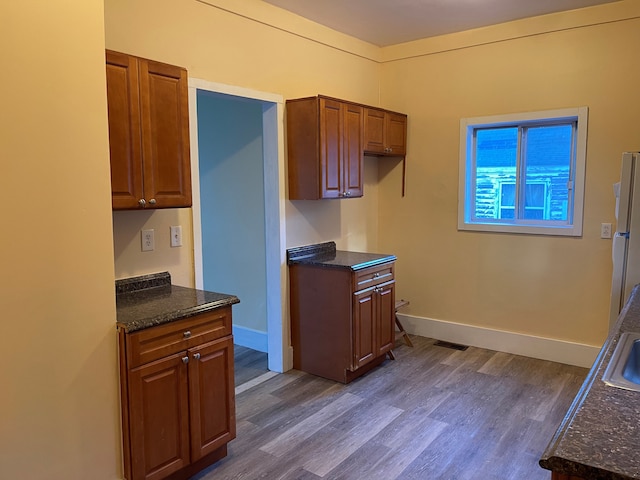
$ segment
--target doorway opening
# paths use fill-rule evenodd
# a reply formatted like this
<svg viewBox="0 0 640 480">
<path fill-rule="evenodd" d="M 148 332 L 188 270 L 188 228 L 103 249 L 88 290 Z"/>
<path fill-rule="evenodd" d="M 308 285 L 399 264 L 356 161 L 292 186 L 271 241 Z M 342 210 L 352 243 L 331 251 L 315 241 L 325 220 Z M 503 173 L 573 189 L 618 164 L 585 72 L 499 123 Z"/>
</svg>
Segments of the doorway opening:
<svg viewBox="0 0 640 480">
<path fill-rule="evenodd" d="M 268 367 L 270 371 L 283 372 L 290 368 L 288 332 L 283 309 L 285 263 L 283 207 L 284 190 L 283 169 L 283 102 L 282 97 L 194 79 L 189 79 L 189 89 L 192 167 L 194 246 L 194 263 L 197 288 L 234 294 L 240 298 L 240 304 L 234 306 L 233 319 L 234 342 L 238 345 L 268 354 Z"/>
</svg>

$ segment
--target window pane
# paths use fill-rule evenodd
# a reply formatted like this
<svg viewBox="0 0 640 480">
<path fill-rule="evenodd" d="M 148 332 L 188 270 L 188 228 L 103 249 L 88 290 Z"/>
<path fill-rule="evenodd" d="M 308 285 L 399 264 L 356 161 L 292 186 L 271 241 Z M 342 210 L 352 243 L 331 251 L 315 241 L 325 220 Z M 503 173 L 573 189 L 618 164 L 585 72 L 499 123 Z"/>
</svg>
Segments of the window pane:
<svg viewBox="0 0 640 480">
<path fill-rule="evenodd" d="M 525 218 L 528 219 L 539 220 L 543 220 L 544 218 L 543 217 L 544 211 L 540 209 L 525 209 Z"/>
<path fill-rule="evenodd" d="M 518 144 L 518 127 L 509 127 L 507 128 L 489 128 L 476 130 L 475 158 L 476 162 L 475 211 L 475 218 L 513 218 L 513 211 L 508 212 L 506 217 L 500 208 L 501 203 L 501 184 L 506 181 L 515 185 Z M 515 193 L 511 202 L 505 205 L 515 206 Z"/>
<path fill-rule="evenodd" d="M 514 219 L 515 217 L 515 209 L 513 208 L 501 208 L 500 213 L 500 218 L 503 219 Z"/>
<path fill-rule="evenodd" d="M 508 206 L 515 207 L 515 184 L 504 183 L 502 184 L 501 201 L 501 206 L 506 207 L 504 206 Z"/>
<path fill-rule="evenodd" d="M 569 124 L 533 127 L 526 128 L 525 157 L 526 173 L 524 194 L 525 212 L 525 218 L 530 219 L 559 220 L 566 221 L 568 217 L 569 191 L 568 186 L 571 163 L 573 126 Z M 537 211 L 531 210 L 527 207 L 539 207 Z"/>
<path fill-rule="evenodd" d="M 545 184 L 534 184 L 528 183 L 525 187 L 525 207 L 545 207 Z"/>
</svg>

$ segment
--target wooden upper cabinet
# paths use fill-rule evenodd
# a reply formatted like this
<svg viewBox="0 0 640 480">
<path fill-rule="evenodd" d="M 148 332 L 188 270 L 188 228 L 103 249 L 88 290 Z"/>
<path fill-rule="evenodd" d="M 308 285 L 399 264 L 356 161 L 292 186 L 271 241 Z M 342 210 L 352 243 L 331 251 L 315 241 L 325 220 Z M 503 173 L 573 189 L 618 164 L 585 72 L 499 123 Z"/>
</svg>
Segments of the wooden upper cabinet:
<svg viewBox="0 0 640 480">
<path fill-rule="evenodd" d="M 142 171 L 142 155 L 138 77 L 138 63 L 135 58 L 121 53 L 107 51 L 106 77 L 107 81 L 108 117 L 111 169 L 112 203 L 114 209 L 137 208 L 139 199 L 143 198 Z"/>
<path fill-rule="evenodd" d="M 191 205 L 191 193 L 187 71 L 183 68 L 111 51 L 106 51 L 107 89 L 113 209 L 187 207 Z"/>
<path fill-rule="evenodd" d="M 324 96 L 316 96 L 286 101 L 286 110 L 289 199 L 294 200 L 311 200 L 359 197 L 363 196 L 363 154 L 402 157 L 406 156 L 407 115 Z"/>
<path fill-rule="evenodd" d="M 363 130 L 364 110 L 363 106 L 326 97 L 319 96 L 287 101 L 287 129 L 289 198 L 297 200 L 302 199 L 312 200 L 321 199 L 359 197 L 363 195 Z"/>
<path fill-rule="evenodd" d="M 377 155 L 400 156 L 406 155 L 406 143 L 407 115 L 374 108 L 365 108 L 364 130 L 365 140 L 364 149 L 365 153 L 369 153 Z"/>
<path fill-rule="evenodd" d="M 363 196 L 363 130 L 364 108 L 358 105 L 350 104 L 343 104 L 343 133 L 344 137 L 343 146 L 343 185 L 347 196 L 352 197 L 359 197 Z"/>
</svg>

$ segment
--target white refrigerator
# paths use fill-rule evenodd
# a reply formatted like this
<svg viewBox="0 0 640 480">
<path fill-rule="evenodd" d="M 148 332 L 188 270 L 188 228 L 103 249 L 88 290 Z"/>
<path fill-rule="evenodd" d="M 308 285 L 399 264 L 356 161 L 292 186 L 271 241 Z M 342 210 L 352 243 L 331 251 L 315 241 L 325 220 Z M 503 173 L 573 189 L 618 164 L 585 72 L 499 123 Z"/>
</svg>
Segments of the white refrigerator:
<svg viewBox="0 0 640 480">
<path fill-rule="evenodd" d="M 622 170 L 619 184 L 614 185 L 614 192 L 616 196 L 616 230 L 613 236 L 612 254 L 613 260 L 613 273 L 611 293 L 610 316 L 610 328 L 614 325 L 621 310 L 635 285 L 640 283 L 640 152 L 625 152 L 622 156 Z"/>
</svg>

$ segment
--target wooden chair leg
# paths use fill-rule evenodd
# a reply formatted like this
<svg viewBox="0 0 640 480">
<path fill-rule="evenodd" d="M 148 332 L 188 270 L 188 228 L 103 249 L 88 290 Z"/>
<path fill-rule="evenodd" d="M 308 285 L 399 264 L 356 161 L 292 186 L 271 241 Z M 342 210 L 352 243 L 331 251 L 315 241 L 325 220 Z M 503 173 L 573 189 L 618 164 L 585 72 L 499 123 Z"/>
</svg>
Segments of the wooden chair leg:
<svg viewBox="0 0 640 480">
<path fill-rule="evenodd" d="M 395 322 L 401 333 L 404 339 L 406 344 L 410 347 L 413 347 L 413 345 L 409 337 L 409 336 L 402 325 L 397 316 L 395 318 Z"/>
</svg>

